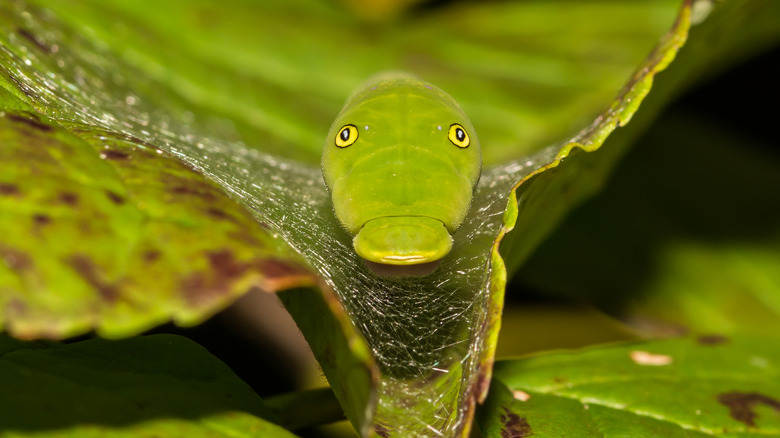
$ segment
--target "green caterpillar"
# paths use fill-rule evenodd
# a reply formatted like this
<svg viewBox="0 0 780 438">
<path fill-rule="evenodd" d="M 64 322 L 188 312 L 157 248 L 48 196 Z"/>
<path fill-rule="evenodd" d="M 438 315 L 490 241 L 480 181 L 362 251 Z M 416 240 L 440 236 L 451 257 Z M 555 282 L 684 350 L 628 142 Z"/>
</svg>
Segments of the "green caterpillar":
<svg viewBox="0 0 780 438">
<path fill-rule="evenodd" d="M 345 228 L 354 236 L 353 247 L 360 257 L 375 264 L 409 266 L 437 262 L 451 250 L 453 243 L 451 235 L 462 223 L 470 207 L 474 189 L 480 177 L 481 161 L 480 145 L 472 124 L 453 98 L 440 89 L 409 75 L 400 73 L 386 73 L 371 79 L 350 97 L 330 128 L 322 157 L 323 176 L 331 194 L 336 216 Z"/>
</svg>

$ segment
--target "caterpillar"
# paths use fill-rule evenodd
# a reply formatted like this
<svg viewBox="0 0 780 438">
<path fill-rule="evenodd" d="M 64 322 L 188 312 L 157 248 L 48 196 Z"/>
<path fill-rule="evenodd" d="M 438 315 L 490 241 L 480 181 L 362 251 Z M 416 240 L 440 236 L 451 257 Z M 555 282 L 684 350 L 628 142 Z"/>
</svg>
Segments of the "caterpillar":
<svg viewBox="0 0 780 438">
<path fill-rule="evenodd" d="M 368 81 L 349 98 L 330 128 L 322 155 L 322 174 L 331 195 L 336 218 L 353 237 L 353 249 L 374 268 L 398 266 L 434 265 L 450 251 L 453 245 L 452 233 L 462 224 L 469 210 L 475 188 L 481 173 L 480 144 L 472 124 L 455 100 L 442 90 L 411 75 L 393 72 L 378 75 Z"/>
</svg>

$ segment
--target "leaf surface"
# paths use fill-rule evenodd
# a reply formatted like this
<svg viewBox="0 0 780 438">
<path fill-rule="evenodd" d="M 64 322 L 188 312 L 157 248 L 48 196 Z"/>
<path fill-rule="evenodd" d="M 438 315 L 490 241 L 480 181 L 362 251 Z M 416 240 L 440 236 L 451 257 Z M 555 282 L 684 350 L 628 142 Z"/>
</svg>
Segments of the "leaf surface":
<svg viewBox="0 0 780 438">
<path fill-rule="evenodd" d="M 22 338 L 57 338 L 80 333 L 93 328 L 106 337 L 125 337 L 171 319 L 185 325 L 201 321 L 255 285 L 271 290 L 291 284 L 310 284 L 314 281 L 302 262 L 212 182 L 156 148 L 133 137 L 97 131 L 80 132 L 80 137 L 48 120 L 26 112 L 3 112 L 0 116 L 0 160 L 3 170 L 0 185 L 0 226 L 7 233 L 0 244 L 0 302 L 5 310 L 0 318 L 11 333 Z"/>
<path fill-rule="evenodd" d="M 235 436 L 294 437 L 291 433 L 273 423 L 273 415 L 258 396 L 226 366 L 201 347 L 184 338 L 171 335 L 144 336 L 119 341 L 89 340 L 66 345 L 40 342 L 22 343 L 3 335 L 0 339 L 0 380 L 4 389 L 0 398 L 0 437 L 212 437 Z"/>
<path fill-rule="evenodd" d="M 485 436 L 544 437 L 576 436 L 581 437 L 744 437 L 777 436 L 780 432 L 780 386 L 778 382 L 780 351 L 776 339 L 709 335 L 695 338 L 648 342 L 552 353 L 497 363 L 490 395 L 478 414 L 477 423 Z"/>
</svg>

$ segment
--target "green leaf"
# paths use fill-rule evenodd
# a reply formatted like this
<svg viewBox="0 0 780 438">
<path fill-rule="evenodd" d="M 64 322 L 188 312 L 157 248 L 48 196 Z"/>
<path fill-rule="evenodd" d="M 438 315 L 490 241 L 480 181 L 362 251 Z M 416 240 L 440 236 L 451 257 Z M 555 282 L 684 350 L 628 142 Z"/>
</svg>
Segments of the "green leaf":
<svg viewBox="0 0 780 438">
<path fill-rule="evenodd" d="M 477 423 L 484 436 L 543 437 L 575 436 L 580 437 L 741 437 L 780 436 L 780 348 L 775 338 L 702 336 L 697 338 L 649 342 L 554 353 L 496 363 L 490 395 L 478 414 Z"/>
<path fill-rule="evenodd" d="M 653 85 L 653 91 L 643 100 L 641 110 L 629 117 L 631 124 L 613 134 L 607 142 L 608 147 L 585 154 L 573 154 L 565 168 L 541 175 L 518 189 L 518 200 L 523 203 L 515 228 L 501 243 L 508 273 L 514 274 L 539 244 L 557 227 L 564 214 L 561 210 L 568 211 L 601 188 L 612 167 L 668 103 L 679 95 L 682 89 L 737 63 L 746 57 L 777 44 L 780 39 L 780 31 L 774 19 L 780 11 L 778 3 L 770 1 L 747 2 L 743 1 L 731 1 L 718 3 L 694 2 L 693 18 L 697 21 L 690 31 L 690 39 L 668 71 L 659 77 L 658 83 Z M 635 91 L 647 90 L 640 86 Z M 728 32 L 730 36 L 724 38 L 724 32 Z"/>
<path fill-rule="evenodd" d="M 4 389 L 0 395 L 0 437 L 205 437 L 238 436 L 289 437 L 295 436 L 273 423 L 273 416 L 257 395 L 222 363 L 201 347 L 184 338 L 171 335 L 154 335 L 118 341 L 91 340 L 65 345 L 54 343 L 23 343 L 4 336 L 0 337 L 0 385 Z"/>
<path fill-rule="evenodd" d="M 60 338 L 95 329 L 105 337 L 126 337 L 171 319 L 186 325 L 202 321 L 255 284 L 271 291 L 281 284 L 313 282 L 296 257 L 214 184 L 176 160 L 165 159 L 162 151 L 133 137 L 91 130 L 78 136 L 41 117 L 25 112 L 0 112 L 0 188 L 0 227 L 6 234 L 0 244 L 0 304 L 5 309 L 0 318 L 13 335 L 23 338 Z"/>
<path fill-rule="evenodd" d="M 228 115 L 246 144 L 313 164 L 318 163 L 326 131 L 349 94 L 375 72 L 390 69 L 407 70 L 453 94 L 478 128 L 486 165 L 527 156 L 578 131 L 609 105 L 615 93 L 672 22 L 680 2 L 676 0 L 658 0 L 615 4 L 567 3 L 564 15 L 560 5 L 499 2 L 448 5 L 426 14 L 411 15 L 372 30 L 338 6 L 311 0 L 215 3 L 210 1 L 133 2 L 75 1 L 38 1 L 56 12 L 56 16 L 113 49 L 111 54 L 143 75 L 122 68 L 118 72 L 132 81 L 138 106 L 150 101 L 173 117 L 186 110 L 190 117 Z M 235 131 L 210 129 L 205 133 L 210 137 Z M 67 45 L 85 43 L 71 34 Z M 104 80 L 103 88 L 120 85 Z M 158 89 L 149 78 L 166 85 Z M 33 38 L 45 39 L 42 34 L 32 33 Z"/>
</svg>

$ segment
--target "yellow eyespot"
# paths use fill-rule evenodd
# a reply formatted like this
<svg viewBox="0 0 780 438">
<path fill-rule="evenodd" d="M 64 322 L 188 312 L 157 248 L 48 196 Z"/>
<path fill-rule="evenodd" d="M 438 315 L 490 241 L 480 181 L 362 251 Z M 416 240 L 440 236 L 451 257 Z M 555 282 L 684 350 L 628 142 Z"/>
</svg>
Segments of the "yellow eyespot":
<svg viewBox="0 0 780 438">
<path fill-rule="evenodd" d="M 347 147 L 353 144 L 358 138 L 358 130 L 356 126 L 349 124 L 342 127 L 336 136 L 335 141 L 336 146 L 342 148 Z"/>
<path fill-rule="evenodd" d="M 459 124 L 456 123 L 451 125 L 449 129 L 448 137 L 451 142 L 455 145 L 460 148 L 464 148 L 468 147 L 470 143 L 470 139 L 464 128 Z"/>
</svg>

